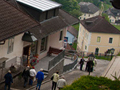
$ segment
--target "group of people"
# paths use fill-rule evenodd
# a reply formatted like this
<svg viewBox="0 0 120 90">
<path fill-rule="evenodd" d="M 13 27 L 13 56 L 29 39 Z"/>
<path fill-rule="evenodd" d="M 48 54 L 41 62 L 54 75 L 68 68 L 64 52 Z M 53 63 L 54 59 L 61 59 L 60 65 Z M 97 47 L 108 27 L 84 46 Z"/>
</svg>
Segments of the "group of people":
<svg viewBox="0 0 120 90">
<path fill-rule="evenodd" d="M 29 68 L 29 66 L 27 66 L 24 70 L 22 74 L 22 76 L 24 80 L 24 88 L 25 88 L 28 82 L 29 79 L 29 85 L 32 85 L 33 84 L 33 80 L 34 82 L 37 78 L 37 83 L 36 90 L 40 90 L 40 87 L 42 82 L 44 78 L 44 75 L 42 67 L 39 72 L 38 70 L 37 74 L 34 67 Z"/>
<path fill-rule="evenodd" d="M 44 78 L 44 75 L 42 67 L 39 72 L 38 70 L 37 74 L 34 67 L 29 68 L 31 67 L 27 66 L 23 71 L 22 74 L 23 80 L 24 78 L 24 83 L 23 87 L 25 88 L 29 80 L 29 85 L 32 85 L 33 84 L 33 80 L 34 82 L 37 78 L 37 81 L 36 90 L 40 90 L 40 87 L 42 82 Z M 7 90 L 10 90 L 11 83 L 13 83 L 13 80 L 12 75 L 10 70 L 9 69 L 7 75 L 6 73 L 4 77 L 5 81 L 5 85 L 4 89 Z M 7 89 L 7 88 L 8 88 L 9 89 Z"/>
<path fill-rule="evenodd" d="M 88 71 L 90 76 L 90 72 L 93 72 L 94 69 L 93 69 L 95 65 L 96 67 L 97 63 L 96 59 L 92 60 L 91 61 L 88 57 L 88 61 L 85 61 L 84 57 L 82 57 L 79 62 L 80 66 L 80 68 L 81 72 L 84 64 L 84 62 L 86 62 L 86 66 L 85 71 Z"/>
<path fill-rule="evenodd" d="M 59 72 L 57 72 L 53 74 L 51 78 L 52 82 L 52 90 L 56 90 L 56 88 L 57 86 L 59 90 L 61 90 L 65 85 L 66 87 L 66 81 L 63 75 L 61 77 L 59 76 Z"/>
<path fill-rule="evenodd" d="M 22 74 L 23 80 L 24 78 L 24 86 L 23 84 L 24 89 L 27 85 L 27 84 L 32 85 L 35 80 L 37 79 L 37 81 L 36 90 L 40 90 L 41 84 L 44 79 L 44 75 L 42 67 L 39 72 L 38 70 L 37 74 L 36 71 L 34 67 L 31 67 L 31 69 L 28 65 L 23 71 Z M 61 76 L 59 76 L 59 72 L 55 72 L 52 76 L 52 80 L 51 78 L 52 82 L 52 88 L 50 89 L 55 90 L 56 90 L 56 88 L 57 86 L 59 90 L 61 90 L 65 85 L 66 87 L 66 81 L 63 75 Z M 10 69 L 7 74 L 4 76 L 5 80 L 5 88 L 4 86 L 5 89 L 3 90 L 10 90 L 10 87 L 13 82 L 13 80 L 12 75 Z"/>
</svg>

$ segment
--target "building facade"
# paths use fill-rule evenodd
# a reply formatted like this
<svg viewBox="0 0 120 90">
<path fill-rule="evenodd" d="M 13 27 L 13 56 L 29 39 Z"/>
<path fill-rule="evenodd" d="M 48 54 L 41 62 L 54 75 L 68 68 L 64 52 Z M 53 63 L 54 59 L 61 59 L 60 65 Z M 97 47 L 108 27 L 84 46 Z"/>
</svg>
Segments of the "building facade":
<svg viewBox="0 0 120 90">
<path fill-rule="evenodd" d="M 79 5 L 80 5 L 80 9 L 82 13 L 82 15 L 78 18 L 81 20 L 82 20 L 94 17 L 99 15 L 100 13 L 100 11 L 98 7 L 97 7 L 93 4 L 89 2 L 80 2 Z"/>
<path fill-rule="evenodd" d="M 56 48 L 62 50 L 64 49 L 64 38 L 66 35 L 66 31 L 67 31 L 66 27 L 74 24 L 79 22 L 78 19 L 75 18 L 69 14 L 64 11 L 60 9 L 61 5 L 61 4 L 53 2 L 53 1 L 40 0 L 39 4 L 37 1 L 29 1 L 26 3 L 27 0 L 17 0 L 17 2 L 13 0 L 9 0 L 7 5 L 10 7 L 11 7 L 17 11 L 17 10 L 20 11 L 17 17 L 19 17 L 20 14 L 22 18 L 18 19 L 13 16 L 10 13 L 9 17 L 13 17 L 18 24 L 20 24 L 19 27 L 12 29 L 10 27 L 10 29 L 6 27 L 8 29 L 4 33 L 0 39 L 1 42 L 4 41 L 6 42 L 0 46 L 1 51 L 0 52 L 0 62 L 5 61 L 5 68 L 9 68 L 12 65 L 18 64 L 27 60 L 31 61 L 33 57 L 37 55 L 39 60 L 46 56 L 47 56 L 48 52 L 50 47 Z M 7 34 L 5 33 L 8 32 L 8 34 L 9 37 L 2 37 Z M 36 7 L 36 4 L 38 4 L 42 7 Z M 16 26 L 16 23 L 14 23 L 10 26 Z M 30 6 L 30 2 L 33 2 L 32 6 L 31 4 Z M 50 5 L 47 7 L 46 3 Z M 11 31 L 11 36 L 10 36 L 9 32 Z M 21 11 L 22 13 L 24 15 L 21 15 Z M 2 2 L 6 3 L 5 1 Z M 9 11 L 11 10 L 6 10 Z M 15 13 L 17 12 L 12 12 Z M 44 6 L 43 4 L 44 2 Z M 16 32 L 17 30 L 17 34 Z M 2 32 L 1 30 L 3 29 L 0 30 Z"/>
<path fill-rule="evenodd" d="M 115 50 L 114 54 L 116 54 L 120 52 L 120 31 L 118 30 L 106 21 L 103 17 L 99 16 L 98 16 L 85 20 L 81 21 L 79 32 L 78 40 L 78 44 L 77 47 L 82 51 L 88 52 L 99 53 L 103 54 L 109 49 L 114 48 Z"/>
</svg>

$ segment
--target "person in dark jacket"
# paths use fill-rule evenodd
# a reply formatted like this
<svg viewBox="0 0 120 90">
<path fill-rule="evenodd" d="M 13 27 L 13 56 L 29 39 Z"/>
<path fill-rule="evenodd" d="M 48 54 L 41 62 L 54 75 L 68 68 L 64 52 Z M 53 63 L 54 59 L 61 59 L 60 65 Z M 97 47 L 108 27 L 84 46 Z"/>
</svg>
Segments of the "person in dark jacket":
<svg viewBox="0 0 120 90">
<path fill-rule="evenodd" d="M 8 90 L 10 90 L 11 84 L 12 82 L 13 84 L 13 78 L 12 77 L 10 69 L 7 74 L 4 76 L 5 82 L 5 88 L 3 89 L 7 90 L 7 86 L 8 88 Z"/>
<path fill-rule="evenodd" d="M 36 90 L 38 89 L 39 90 L 40 90 L 41 84 L 44 78 L 44 75 L 42 67 L 39 72 L 38 72 L 36 76 L 37 82 L 37 83 Z M 39 89 L 38 87 L 39 85 Z"/>
<path fill-rule="evenodd" d="M 82 68 L 83 66 L 85 61 L 83 56 L 79 63 L 80 65 L 80 69 L 82 72 Z"/>
<path fill-rule="evenodd" d="M 93 66 L 94 64 L 92 60 L 89 60 L 87 63 L 88 70 L 87 70 L 89 73 L 90 76 L 90 72 L 94 71 L 93 70 Z"/>
<path fill-rule="evenodd" d="M 22 76 L 24 80 L 24 89 L 26 87 L 28 80 L 29 76 L 30 78 L 29 66 L 27 66 L 24 70 L 22 74 Z"/>
</svg>

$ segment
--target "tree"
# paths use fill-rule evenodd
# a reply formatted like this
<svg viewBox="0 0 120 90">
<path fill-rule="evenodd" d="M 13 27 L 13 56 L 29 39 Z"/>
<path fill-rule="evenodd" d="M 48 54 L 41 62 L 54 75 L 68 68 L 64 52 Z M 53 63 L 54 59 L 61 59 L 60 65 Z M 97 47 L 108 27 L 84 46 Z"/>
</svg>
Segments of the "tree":
<svg viewBox="0 0 120 90">
<path fill-rule="evenodd" d="M 67 12 L 74 16 L 74 17 L 78 17 L 77 18 L 81 15 L 80 6 L 78 4 L 77 0 L 53 0 L 55 1 L 62 4 L 62 9 L 63 9 Z"/>
<path fill-rule="evenodd" d="M 109 23 L 110 21 L 107 14 L 103 13 L 102 16 L 105 17 L 105 18 Z"/>
</svg>

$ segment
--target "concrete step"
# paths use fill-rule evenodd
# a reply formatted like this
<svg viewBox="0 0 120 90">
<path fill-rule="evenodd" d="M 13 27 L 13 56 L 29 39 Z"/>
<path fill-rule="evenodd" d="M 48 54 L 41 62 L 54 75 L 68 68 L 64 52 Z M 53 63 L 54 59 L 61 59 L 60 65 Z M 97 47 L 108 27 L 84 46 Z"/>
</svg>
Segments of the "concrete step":
<svg viewBox="0 0 120 90">
<path fill-rule="evenodd" d="M 106 77 L 110 79 L 114 80 L 114 77 L 112 76 L 116 76 L 118 78 L 120 75 L 120 56 L 116 56 L 118 57 L 114 57 L 110 63 L 102 76 Z"/>
</svg>

